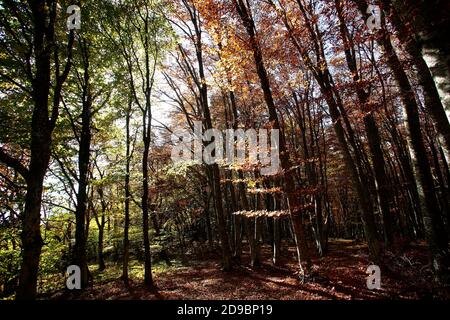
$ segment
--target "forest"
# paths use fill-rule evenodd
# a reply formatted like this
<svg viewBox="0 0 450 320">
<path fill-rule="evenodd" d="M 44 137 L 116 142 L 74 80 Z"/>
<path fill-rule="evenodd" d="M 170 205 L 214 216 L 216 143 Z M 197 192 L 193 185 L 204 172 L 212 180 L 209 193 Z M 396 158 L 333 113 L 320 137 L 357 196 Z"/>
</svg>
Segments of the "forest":
<svg viewBox="0 0 450 320">
<path fill-rule="evenodd" d="M 450 1 L 441 0 L 0 0 L 0 300 L 158 300 L 162 299 L 295 300 L 450 299 L 450 40 Z"/>
</svg>

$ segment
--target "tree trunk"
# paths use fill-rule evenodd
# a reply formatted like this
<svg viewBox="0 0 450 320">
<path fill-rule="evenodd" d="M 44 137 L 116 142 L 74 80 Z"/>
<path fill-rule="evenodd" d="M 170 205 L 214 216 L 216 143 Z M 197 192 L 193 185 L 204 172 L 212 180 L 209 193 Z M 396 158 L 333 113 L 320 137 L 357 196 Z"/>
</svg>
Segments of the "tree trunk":
<svg viewBox="0 0 450 320">
<path fill-rule="evenodd" d="M 130 98 L 128 103 L 128 107 L 126 113 L 126 156 L 125 179 L 125 199 L 124 204 L 125 208 L 124 227 L 123 252 L 122 277 L 123 281 L 128 285 L 129 278 L 128 274 L 129 252 L 129 236 L 130 214 L 130 200 L 131 196 L 130 187 L 130 174 L 131 152 L 130 147 L 131 143 L 130 130 L 130 121 L 131 115 L 132 99 Z"/>
<path fill-rule="evenodd" d="M 104 235 L 105 220 L 105 216 L 103 211 L 102 214 L 99 226 L 98 243 L 98 270 L 101 271 L 105 270 L 106 268 L 103 251 Z"/>
<path fill-rule="evenodd" d="M 36 168 L 33 170 L 35 160 L 32 158 L 30 165 L 30 177 L 27 183 L 27 192 L 25 200 L 25 207 L 24 218 L 22 226 L 23 230 L 21 235 L 23 252 L 22 253 L 22 260 L 19 278 L 19 285 L 16 294 L 16 300 L 34 300 L 37 292 L 37 281 L 40 255 L 43 244 L 40 229 L 40 212 L 42 196 L 42 187 L 44 175 L 41 169 Z M 34 153 L 39 162 L 45 160 Z M 43 151 L 43 145 L 39 145 L 40 152 Z"/>
<path fill-rule="evenodd" d="M 142 159 L 143 190 L 142 199 L 143 230 L 144 259 L 144 284 L 150 288 L 154 286 L 153 282 L 151 264 L 151 256 L 149 234 L 149 212 L 148 208 L 149 200 L 149 194 L 148 171 L 148 162 L 150 143 L 150 137 L 144 136 L 144 151 Z"/>
<path fill-rule="evenodd" d="M 274 240 L 273 245 L 273 256 L 272 261 L 275 266 L 279 265 L 280 261 L 280 247 L 281 243 L 280 228 L 280 222 L 279 218 L 272 218 L 274 219 L 273 224 L 273 229 L 274 233 L 273 236 Z"/>
<path fill-rule="evenodd" d="M 208 242 L 210 249 L 212 249 L 214 240 L 213 239 L 211 223 L 210 210 L 210 200 L 211 194 L 207 192 L 206 188 L 203 192 L 204 206 L 204 214 L 206 222 L 206 231 Z"/>
<path fill-rule="evenodd" d="M 87 239 L 86 228 L 87 205 L 88 199 L 87 192 L 90 157 L 91 135 L 91 115 L 92 99 L 89 78 L 89 66 L 87 49 L 85 46 L 83 53 L 85 56 L 83 92 L 82 121 L 82 127 L 80 137 L 78 161 L 79 172 L 78 179 L 77 204 L 75 211 L 76 222 L 75 241 L 72 263 L 80 267 L 81 275 L 81 289 L 88 287 L 89 273 L 86 256 L 86 243 Z"/>
</svg>

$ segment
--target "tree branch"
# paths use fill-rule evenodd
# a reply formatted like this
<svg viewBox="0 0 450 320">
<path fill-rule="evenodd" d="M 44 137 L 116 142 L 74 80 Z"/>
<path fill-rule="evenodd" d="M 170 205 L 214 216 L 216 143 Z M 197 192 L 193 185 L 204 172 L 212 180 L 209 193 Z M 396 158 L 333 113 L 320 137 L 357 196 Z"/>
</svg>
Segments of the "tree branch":
<svg viewBox="0 0 450 320">
<path fill-rule="evenodd" d="M 29 175 L 29 171 L 18 159 L 14 158 L 8 154 L 7 154 L 3 148 L 0 148 L 0 162 L 4 163 L 6 166 L 10 167 L 15 170 L 27 181 L 28 181 Z"/>
</svg>

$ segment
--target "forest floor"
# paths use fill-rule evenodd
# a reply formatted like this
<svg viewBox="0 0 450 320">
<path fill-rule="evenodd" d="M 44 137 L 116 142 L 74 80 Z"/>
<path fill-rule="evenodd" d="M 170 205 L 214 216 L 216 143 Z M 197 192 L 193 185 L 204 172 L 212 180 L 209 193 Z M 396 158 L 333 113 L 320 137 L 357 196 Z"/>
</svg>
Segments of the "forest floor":
<svg viewBox="0 0 450 320">
<path fill-rule="evenodd" d="M 328 255 L 313 259 L 315 276 L 302 284 L 295 274 L 296 267 L 294 247 L 285 250 L 281 261 L 283 266 L 276 267 L 271 264 L 270 247 L 263 247 L 260 267 L 250 268 L 248 255 L 244 254 L 242 264 L 229 272 L 220 271 L 220 256 L 202 253 L 201 259 L 189 256 L 189 265 L 176 265 L 160 270 L 154 270 L 154 277 L 158 290 L 151 292 L 145 289 L 142 284 L 142 274 L 134 276 L 127 286 L 119 278 L 121 266 L 109 265 L 109 271 L 98 272 L 94 271 L 94 285 L 79 295 L 62 290 L 44 298 L 57 299 L 98 299 L 102 300 L 129 299 L 274 299 L 322 300 L 327 299 L 416 299 L 431 298 L 446 299 L 450 297 L 450 287 L 438 288 L 432 286 L 430 267 L 427 263 L 426 250 L 423 243 L 417 243 L 409 246 L 402 255 L 388 257 L 387 261 L 390 271 L 381 274 L 381 289 L 369 290 L 366 285 L 366 270 L 369 263 L 366 245 L 347 240 L 330 240 Z M 130 268 L 132 275 L 134 266 Z"/>
</svg>

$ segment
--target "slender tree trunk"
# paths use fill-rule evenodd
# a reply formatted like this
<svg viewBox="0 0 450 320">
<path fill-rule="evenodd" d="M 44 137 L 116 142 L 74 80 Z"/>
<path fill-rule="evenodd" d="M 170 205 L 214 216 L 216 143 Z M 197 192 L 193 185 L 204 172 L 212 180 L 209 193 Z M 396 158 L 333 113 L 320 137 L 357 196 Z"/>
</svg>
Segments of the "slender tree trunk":
<svg viewBox="0 0 450 320">
<path fill-rule="evenodd" d="M 128 272 L 129 254 L 129 236 L 130 214 L 130 200 L 131 196 L 130 187 L 130 174 L 131 152 L 130 147 L 131 143 L 130 130 L 130 123 L 132 103 L 132 99 L 130 98 L 128 103 L 128 107 L 126 113 L 126 154 L 125 177 L 125 199 L 124 204 L 125 208 L 124 226 L 123 253 L 122 276 L 123 281 L 127 284 L 129 280 Z"/>
<path fill-rule="evenodd" d="M 105 218 L 104 212 L 102 212 L 102 214 L 99 225 L 97 226 L 99 227 L 98 234 L 98 270 L 101 271 L 105 270 L 106 268 L 103 251 L 104 240 L 104 236 Z"/>
<path fill-rule="evenodd" d="M 440 193 L 440 205 L 442 209 L 442 218 L 447 220 L 447 226 L 449 222 L 447 218 L 449 215 L 449 206 L 450 202 L 448 196 L 448 188 L 445 183 L 438 156 L 438 152 L 434 143 L 434 139 L 430 138 L 430 148 L 433 160 L 433 164 L 435 169 L 435 173 L 439 185 Z"/>
<path fill-rule="evenodd" d="M 144 256 L 144 284 L 148 287 L 153 287 L 153 283 L 151 261 L 151 256 L 149 234 L 149 212 L 148 208 L 149 200 L 149 194 L 148 171 L 148 162 L 150 143 L 150 137 L 144 136 L 144 151 L 142 159 L 143 188 L 142 199 L 143 228 L 143 234 Z"/>
<path fill-rule="evenodd" d="M 281 243 L 280 226 L 280 222 L 279 218 L 274 218 L 273 225 L 273 229 L 274 233 L 273 236 L 274 240 L 273 245 L 273 257 L 272 261 L 274 265 L 279 265 L 280 263 L 280 249 Z"/>
<path fill-rule="evenodd" d="M 233 218 L 235 218 L 235 245 L 234 258 L 240 261 L 241 256 L 242 252 L 242 220 L 246 218 L 237 215 Z M 230 105 L 231 109 L 232 127 L 234 130 L 238 129 L 238 117 L 236 100 L 235 95 L 233 91 L 229 91 L 228 96 L 229 94 Z M 244 201 L 247 208 L 248 206 L 247 199 L 245 193 L 245 187 L 241 181 L 238 186 L 238 196 L 241 200 L 242 206 L 244 206 Z M 237 173 L 238 175 L 238 179 L 242 180 L 244 177 L 242 170 L 239 169 Z M 235 205 L 235 209 L 238 210 L 238 205 L 235 199 L 236 204 Z M 234 193 L 234 186 L 233 191 Z M 245 199 L 241 198 L 244 197 Z"/>
<path fill-rule="evenodd" d="M 141 203 L 142 207 L 143 225 L 144 264 L 144 285 L 151 289 L 154 288 L 152 273 L 152 267 L 150 243 L 149 232 L 149 208 L 151 201 L 150 202 L 149 183 L 149 156 L 151 143 L 152 121 L 152 114 L 151 95 L 154 82 L 154 77 L 156 69 L 156 61 L 158 54 L 158 47 L 150 48 L 150 37 L 154 35 L 150 35 L 150 23 L 149 8 L 145 5 L 145 15 L 142 19 L 144 24 L 144 32 L 142 36 L 143 40 L 142 42 L 145 54 L 145 70 L 144 87 L 143 91 L 145 98 L 145 105 L 142 109 L 143 138 L 144 148 L 142 158 L 142 184 L 143 190 Z M 154 60 L 151 66 L 150 59 L 152 53 Z M 152 52 L 152 50 L 156 50 L 156 52 Z"/>
<path fill-rule="evenodd" d="M 211 167 L 212 171 L 213 185 L 213 191 L 218 222 L 218 227 L 219 235 L 221 242 L 222 249 L 223 267 L 223 271 L 228 271 L 232 268 L 231 261 L 231 253 L 229 243 L 228 235 L 226 231 L 226 223 L 223 210 L 222 203 L 222 198 L 220 182 L 220 173 L 219 168 L 217 164 L 212 164 Z"/>
<path fill-rule="evenodd" d="M 90 206 L 94 214 L 95 221 L 97 225 L 98 229 L 98 244 L 97 248 L 98 254 L 98 270 L 101 271 L 105 270 L 106 268 L 103 251 L 104 240 L 105 220 L 105 216 L 107 209 L 107 203 L 105 200 L 104 195 L 103 186 L 99 186 L 98 190 L 98 194 L 100 198 L 101 208 L 101 215 L 99 219 L 98 212 L 92 204 L 92 202 Z M 100 172 L 100 177 L 103 178 L 103 176 Z"/>
<path fill-rule="evenodd" d="M 208 190 L 204 190 L 203 194 L 204 202 L 204 214 L 206 222 L 206 231 L 208 242 L 210 249 L 214 248 L 213 247 L 213 239 L 211 223 L 210 210 L 210 200 L 211 194 L 206 191 Z"/>
<path fill-rule="evenodd" d="M 78 161 L 79 172 L 78 179 L 77 202 L 75 213 L 76 220 L 75 241 L 72 263 L 80 267 L 81 275 L 81 289 L 88 287 L 89 273 L 86 256 L 86 247 L 87 237 L 86 230 L 87 204 L 88 200 L 87 189 L 89 181 L 90 148 L 91 144 L 91 118 L 92 98 L 90 81 L 89 76 L 89 60 L 87 44 L 82 42 L 83 52 L 84 70 L 82 111 L 82 125 L 80 137 Z"/>
</svg>

